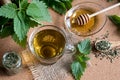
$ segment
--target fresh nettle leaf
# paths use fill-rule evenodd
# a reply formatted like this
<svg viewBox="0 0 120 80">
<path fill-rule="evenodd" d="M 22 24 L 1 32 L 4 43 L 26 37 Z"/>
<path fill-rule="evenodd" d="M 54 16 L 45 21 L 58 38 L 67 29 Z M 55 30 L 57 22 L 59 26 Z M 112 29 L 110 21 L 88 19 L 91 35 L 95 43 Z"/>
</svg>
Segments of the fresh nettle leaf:
<svg viewBox="0 0 120 80">
<path fill-rule="evenodd" d="M 67 0 L 61 0 L 64 4 L 67 9 L 66 10 L 71 8 L 72 7 L 71 2 L 73 1 Z"/>
<path fill-rule="evenodd" d="M 75 80 L 80 80 L 81 77 L 85 71 L 85 70 L 87 66 L 86 62 L 90 59 L 90 58 L 85 55 L 80 56 L 82 55 L 77 55 L 75 56 L 75 60 L 72 64 L 71 67 L 73 76 L 75 77 Z"/>
<path fill-rule="evenodd" d="M 91 50 L 90 40 L 88 39 L 86 39 L 84 40 L 79 43 L 78 43 L 77 47 L 80 53 L 85 54 L 89 54 Z"/>
<path fill-rule="evenodd" d="M 25 36 L 25 37 L 21 42 L 15 33 L 14 35 L 13 33 L 12 37 L 15 42 L 23 47 L 26 47 L 27 40 L 27 36 Z"/>
<path fill-rule="evenodd" d="M 28 0 L 21 0 L 20 3 L 19 7 L 21 11 L 22 10 L 26 10 L 28 6 L 29 5 Z"/>
<path fill-rule="evenodd" d="M 75 59 L 71 65 L 71 67 L 72 73 L 75 79 L 76 80 L 80 80 L 81 77 L 85 71 L 86 67 L 87 67 L 87 63 L 86 62 L 90 59 L 87 55 L 90 53 L 91 49 L 90 40 L 88 39 L 86 39 L 82 41 L 78 44 L 77 43 L 77 47 L 80 49 L 77 49 L 76 54 L 77 55 L 73 57 L 76 57 L 73 59 Z M 79 53 L 84 52 L 81 54 Z"/>
<path fill-rule="evenodd" d="M 71 66 L 73 76 L 75 77 L 75 80 L 79 80 L 83 74 L 83 69 L 81 65 L 78 61 L 74 61 Z"/>
<path fill-rule="evenodd" d="M 21 42 L 23 40 L 27 34 L 28 31 L 30 27 L 27 23 L 26 25 L 25 19 L 26 17 L 25 12 L 20 11 L 16 14 L 18 15 L 14 18 L 14 30 L 17 35 L 17 36 Z"/>
<path fill-rule="evenodd" d="M 78 60 L 80 62 L 84 62 L 90 60 L 90 58 L 84 55 L 82 55 L 82 56 L 78 54 L 77 56 L 76 54 L 76 60 Z"/>
<path fill-rule="evenodd" d="M 55 2 L 54 0 L 54 5 L 52 7 L 55 11 L 60 13 L 61 15 L 63 12 L 63 15 L 66 11 L 66 7 L 63 2 L 62 2 L 58 0 L 56 0 Z"/>
<path fill-rule="evenodd" d="M 6 4 L 2 6 L 1 5 L 0 12 L 0 16 L 2 16 L 8 18 L 12 18 L 12 19 L 16 16 L 17 12 L 17 8 L 16 4 L 12 3 L 7 3 L 9 4 Z"/>
<path fill-rule="evenodd" d="M 83 56 L 85 57 L 79 55 L 77 57 L 76 55 L 76 60 L 72 63 L 71 67 L 73 76 L 75 77 L 75 80 L 80 80 L 81 77 L 84 73 L 87 66 L 85 65 L 87 65 L 86 62 L 87 61 L 89 60 L 89 57 L 85 56 L 87 57 Z"/>
<path fill-rule="evenodd" d="M 51 18 L 46 6 L 45 3 L 41 2 L 43 1 L 33 0 L 29 5 L 26 12 L 27 14 L 28 15 L 32 18 L 37 22 L 42 21 L 46 21 L 50 22 L 51 20 Z"/>
<path fill-rule="evenodd" d="M 33 27 L 31 28 L 38 26 L 38 24 L 40 25 L 40 24 L 32 20 L 30 18 L 26 18 L 25 22 L 26 20 L 26 24 L 28 24 L 28 26 Z"/>
<path fill-rule="evenodd" d="M 45 2 L 48 7 L 52 8 L 52 9 L 60 14 L 62 14 L 66 13 L 66 11 L 72 7 L 72 3 L 71 5 L 72 1 L 73 0 L 51 0 L 53 1 L 47 0 L 39 0 Z"/>
<path fill-rule="evenodd" d="M 117 26 L 120 26 L 120 16 L 116 15 L 112 15 L 110 17 L 109 15 L 109 19 Z"/>
</svg>

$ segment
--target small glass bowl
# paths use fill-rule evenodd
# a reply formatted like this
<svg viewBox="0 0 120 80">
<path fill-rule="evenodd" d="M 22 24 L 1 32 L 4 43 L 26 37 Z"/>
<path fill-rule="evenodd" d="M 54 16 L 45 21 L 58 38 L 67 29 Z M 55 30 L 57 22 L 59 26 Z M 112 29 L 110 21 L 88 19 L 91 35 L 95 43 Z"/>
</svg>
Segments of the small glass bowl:
<svg viewBox="0 0 120 80">
<path fill-rule="evenodd" d="M 94 25 L 90 26 L 92 27 L 91 30 L 89 30 L 85 32 L 80 32 L 79 30 L 83 31 L 83 30 L 79 28 L 83 26 L 76 27 L 80 29 L 78 30 L 74 27 L 73 26 L 71 22 L 71 17 L 75 15 L 77 11 L 80 11 L 78 10 L 83 9 L 90 12 L 89 14 L 90 14 L 94 13 L 103 9 L 104 8 L 100 5 L 96 3 L 92 2 L 82 2 L 84 3 L 80 3 L 73 7 L 65 14 L 65 18 L 64 19 L 65 25 L 68 31 L 73 34 L 80 36 L 88 36 L 96 34 L 98 32 L 103 29 L 104 26 L 107 20 L 107 18 L 105 14 L 106 13 L 102 13 L 94 17 L 94 19 L 95 17 L 94 22 L 95 20 Z M 86 27 L 85 29 L 87 30 Z"/>
</svg>

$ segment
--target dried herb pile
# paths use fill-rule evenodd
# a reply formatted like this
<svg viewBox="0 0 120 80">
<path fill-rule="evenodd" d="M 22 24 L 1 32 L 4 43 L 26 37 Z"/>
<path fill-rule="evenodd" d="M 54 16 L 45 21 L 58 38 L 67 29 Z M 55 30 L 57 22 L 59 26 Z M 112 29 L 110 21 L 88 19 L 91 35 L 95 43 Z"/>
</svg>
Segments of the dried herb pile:
<svg viewBox="0 0 120 80">
<path fill-rule="evenodd" d="M 93 46 L 93 50 L 92 48 L 94 55 L 95 53 L 95 57 L 100 59 L 101 60 L 105 58 L 107 59 L 112 63 L 114 59 L 117 59 L 120 55 L 120 47 L 116 47 L 104 52 L 101 52 L 96 49 L 94 45 Z M 108 31 L 103 35 L 102 35 L 98 38 L 95 39 L 97 40 L 93 41 L 93 44 L 95 44 L 95 41 L 100 40 L 103 40 L 101 39 L 106 40 L 107 40 L 107 39 L 109 36 L 109 32 Z"/>
<path fill-rule="evenodd" d="M 99 56 L 100 60 L 101 60 L 105 58 L 107 59 L 112 63 L 114 59 L 117 59 L 120 55 L 120 48 L 115 48 L 110 50 L 106 52 L 104 52 L 96 53 L 95 56 L 97 59 Z"/>
</svg>

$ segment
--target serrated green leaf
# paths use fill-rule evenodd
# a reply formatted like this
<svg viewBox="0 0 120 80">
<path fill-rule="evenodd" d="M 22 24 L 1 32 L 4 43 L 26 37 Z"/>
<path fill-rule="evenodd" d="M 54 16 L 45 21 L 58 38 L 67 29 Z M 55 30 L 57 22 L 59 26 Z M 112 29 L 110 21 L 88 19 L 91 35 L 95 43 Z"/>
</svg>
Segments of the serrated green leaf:
<svg viewBox="0 0 120 80">
<path fill-rule="evenodd" d="M 28 4 L 28 0 L 21 0 L 20 3 L 20 9 L 22 10 L 26 10 L 27 9 L 29 2 Z"/>
<path fill-rule="evenodd" d="M 80 79 L 83 74 L 85 70 L 87 65 L 86 64 L 86 60 L 87 62 L 90 58 L 86 56 L 90 53 L 91 50 L 90 39 L 86 39 L 84 40 L 79 43 L 78 42 L 77 49 L 77 53 L 76 51 L 77 54 L 75 56 L 75 60 L 72 64 L 71 67 L 73 76 L 75 77 L 75 80 L 80 80 Z M 81 54 L 80 55 L 80 53 L 81 53 Z"/>
<path fill-rule="evenodd" d="M 89 54 L 91 50 L 90 40 L 88 39 L 86 39 L 82 41 L 77 45 L 79 52 L 81 52 L 83 54 Z"/>
<path fill-rule="evenodd" d="M 47 0 L 39 0 L 42 1 L 45 3 L 46 3 L 47 6 L 51 8 L 55 11 L 60 14 L 62 14 L 66 13 L 66 11 L 72 7 L 72 3 L 71 5 L 72 1 L 73 0 L 51 0 L 53 1 Z"/>
<path fill-rule="evenodd" d="M 80 80 L 81 77 L 85 71 L 85 70 L 87 66 L 86 61 L 87 61 L 91 58 L 87 57 L 88 56 L 84 54 L 82 55 L 78 54 L 75 56 L 75 60 L 72 64 L 71 67 L 73 76 L 75 77 L 75 80 Z"/>
<path fill-rule="evenodd" d="M 75 80 L 80 80 L 80 78 L 83 74 L 83 70 L 84 71 L 82 66 L 81 65 L 78 61 L 74 61 L 71 66 L 73 76 L 75 77 Z"/>
<path fill-rule="evenodd" d="M 84 62 L 84 59 L 83 61 L 82 56 L 77 55 L 76 57 L 79 62 Z"/>
<path fill-rule="evenodd" d="M 82 55 L 76 55 L 76 60 L 78 60 L 80 62 L 85 62 L 89 60 L 90 58 L 84 55 L 80 56 Z"/>
<path fill-rule="evenodd" d="M 17 6 L 13 3 L 9 3 L 7 4 L 6 4 L 2 6 L 1 5 L 0 12 L 0 16 L 2 16 L 8 18 L 14 18 L 16 16 L 17 10 Z"/>
<path fill-rule="evenodd" d="M 84 73 L 87 66 L 86 62 L 82 62 L 80 63 L 83 69 L 83 71 Z"/>
<path fill-rule="evenodd" d="M 27 22 L 29 26 L 33 28 L 33 27 L 37 27 L 38 25 L 38 23 L 34 21 L 30 20 L 32 19 L 27 19 Z"/>
<path fill-rule="evenodd" d="M 33 28 L 34 27 L 38 26 L 38 23 L 33 20 L 29 17 L 27 16 L 25 20 L 25 23 L 29 26 Z"/>
<path fill-rule="evenodd" d="M 25 37 L 26 36 L 28 31 L 30 27 L 26 22 L 26 20 L 25 22 L 26 17 L 24 12 L 19 11 L 17 15 L 14 19 L 14 30 L 16 34 L 20 41 L 22 41 Z"/>
<path fill-rule="evenodd" d="M 86 56 L 82 56 L 82 58 L 85 62 L 89 60 L 90 60 L 90 58 Z"/>
<path fill-rule="evenodd" d="M 25 48 L 27 43 L 27 36 L 25 36 L 25 37 L 21 42 L 15 33 L 14 35 L 13 33 L 12 37 L 15 42 L 21 46 Z"/>
<path fill-rule="evenodd" d="M 120 16 L 115 15 L 111 15 L 110 17 L 109 15 L 109 18 L 115 25 L 120 26 Z"/>
<path fill-rule="evenodd" d="M 54 3 L 54 5 L 52 5 L 52 8 L 57 12 L 61 14 L 63 14 L 67 11 L 66 7 L 64 3 L 58 0 L 55 0 Z"/>
<path fill-rule="evenodd" d="M 72 2 L 74 0 L 64 0 L 66 1 Z M 62 1 L 63 1 L 63 0 L 62 0 Z"/>
<path fill-rule="evenodd" d="M 64 4 L 66 8 L 66 10 L 71 8 L 72 6 L 71 1 L 67 0 L 61 0 Z"/>
<path fill-rule="evenodd" d="M 51 20 L 51 18 L 48 11 L 46 6 L 44 2 L 43 4 L 43 2 L 38 0 L 35 0 L 31 2 L 28 7 L 26 12 L 27 14 L 28 15 L 34 19 L 36 20 L 36 22 L 42 21 L 46 21 L 50 22 Z"/>
</svg>

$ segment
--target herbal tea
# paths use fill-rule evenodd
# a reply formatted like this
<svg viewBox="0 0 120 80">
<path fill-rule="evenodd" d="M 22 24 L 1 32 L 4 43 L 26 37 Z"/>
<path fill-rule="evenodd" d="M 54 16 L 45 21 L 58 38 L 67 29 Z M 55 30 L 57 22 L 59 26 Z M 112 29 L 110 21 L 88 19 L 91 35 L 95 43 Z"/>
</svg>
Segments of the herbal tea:
<svg viewBox="0 0 120 80">
<path fill-rule="evenodd" d="M 51 58 L 56 56 L 62 54 L 63 50 L 65 46 L 66 40 L 65 42 L 65 37 L 59 32 L 55 30 L 49 29 L 45 29 L 47 30 L 43 30 L 37 33 L 35 36 L 33 40 L 33 45 L 35 52 L 39 57 L 46 58 Z"/>
<path fill-rule="evenodd" d="M 81 14 L 86 14 L 86 13 L 90 14 L 94 12 L 84 9 L 78 9 L 80 10 L 76 10 L 70 18 L 71 27 L 71 31 L 75 32 L 73 33 L 85 34 L 91 31 L 95 28 L 94 25 L 96 20 L 95 19 L 97 18 L 93 17 L 91 18 L 87 24 L 83 25 L 79 25 L 75 24 L 74 19 L 75 21 L 75 17 L 76 18 Z"/>
</svg>

